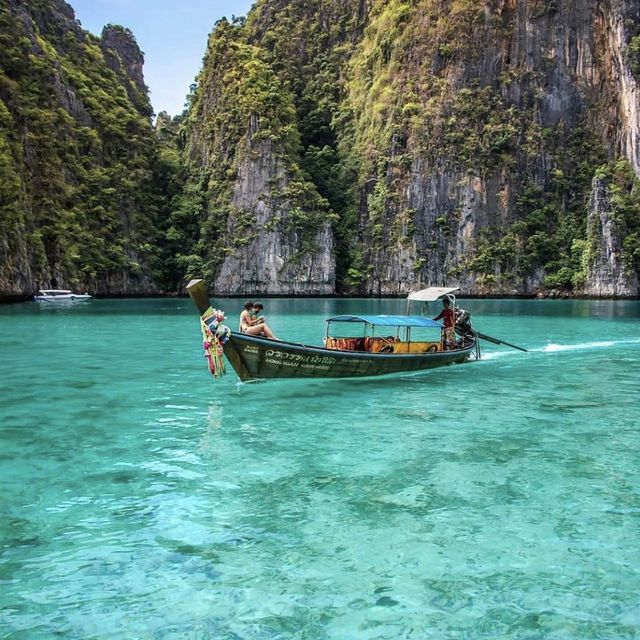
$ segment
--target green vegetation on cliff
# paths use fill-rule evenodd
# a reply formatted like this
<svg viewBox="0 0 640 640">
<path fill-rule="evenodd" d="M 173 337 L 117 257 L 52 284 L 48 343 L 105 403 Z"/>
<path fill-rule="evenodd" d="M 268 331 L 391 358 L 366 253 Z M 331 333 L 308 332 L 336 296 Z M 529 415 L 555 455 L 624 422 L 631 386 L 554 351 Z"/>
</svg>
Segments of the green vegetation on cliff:
<svg viewBox="0 0 640 640">
<path fill-rule="evenodd" d="M 315 188 L 337 215 L 331 217 L 336 244 L 337 287 L 343 291 L 374 292 L 385 279 L 412 277 L 421 280 L 472 278 L 480 291 L 527 291 L 537 287 L 581 291 L 592 255 L 587 236 L 587 210 L 593 176 L 611 154 L 595 125 L 602 112 L 576 103 L 566 78 L 553 90 L 566 93 L 566 113 L 544 115 L 548 76 L 559 71 L 551 57 L 535 72 L 516 58 L 487 69 L 488 50 L 499 60 L 505 52 L 495 50 L 496 38 L 518 39 L 516 17 L 506 8 L 464 0 L 394 0 L 352 6 L 332 0 L 295 1 L 260 0 L 246 20 L 221 21 L 213 32 L 188 119 L 193 130 L 199 131 L 194 144 L 206 147 L 210 155 L 197 170 L 208 172 L 202 206 L 210 207 L 195 255 L 204 255 L 207 247 L 229 252 L 229 240 L 222 246 L 234 196 L 238 164 L 250 151 L 251 140 L 270 139 L 276 143 L 279 156 L 307 186 L 300 192 L 308 202 Z M 460 231 L 464 183 L 476 180 L 495 198 L 483 205 L 485 221 L 474 228 L 464 254 L 452 258 L 451 247 Z M 530 20 L 550 20 L 556 15 L 556 3 L 536 2 L 530 8 Z M 239 246 L 245 245 L 253 228 L 250 216 L 236 230 Z M 394 267 L 390 261 L 411 263 L 411 269 Z M 253 117 L 254 131 L 246 138 L 247 124 Z M 206 261 L 214 273 L 217 267 L 210 256 Z M 633 38 L 629 45 L 630 56 L 635 53 Z M 625 244 L 626 262 L 631 249 Z"/>
<path fill-rule="evenodd" d="M 627 160 L 620 160 L 616 162 L 611 162 L 599 168 L 596 175 L 603 181 L 610 195 L 609 212 L 612 222 L 615 226 L 618 236 L 623 239 L 624 263 L 629 272 L 640 272 L 640 180 L 636 177 Z"/>
<path fill-rule="evenodd" d="M 339 144 L 346 162 L 358 172 L 357 188 L 368 197 L 365 215 L 360 217 L 364 243 L 360 267 L 355 272 L 361 281 L 377 275 L 380 254 L 398 246 L 417 245 L 415 269 L 419 275 L 428 259 L 447 266 L 447 279 L 473 275 L 481 292 L 527 290 L 526 279 L 545 274 L 538 287 L 579 291 L 584 283 L 588 259 L 586 219 L 592 178 L 609 153 L 594 126 L 594 113 L 587 117 L 570 111 L 558 116 L 541 117 L 548 78 L 543 69 L 533 72 L 513 61 L 499 73 L 488 73 L 486 57 L 497 34 L 508 41 L 519 26 L 508 12 L 467 0 L 447 2 L 396 0 L 372 3 L 368 25 L 348 64 L 347 94 L 340 108 L 345 126 Z M 413 225 L 415 202 L 405 195 L 415 181 L 410 172 L 424 172 L 424 183 L 436 172 L 446 181 L 452 175 L 475 177 L 487 188 L 493 182 L 501 188 L 484 207 L 487 222 L 475 229 L 472 250 L 451 263 L 449 246 L 459 232 L 460 207 L 452 203 L 435 212 L 432 231 Z M 532 9 L 532 20 L 549 14 L 554 9 L 540 3 Z M 554 61 L 547 59 L 547 73 L 556 72 Z M 459 188 L 454 182 L 447 189 Z M 432 198 L 443 198 L 437 191 Z"/>
<path fill-rule="evenodd" d="M 314 251 L 313 238 L 319 226 L 334 219 L 328 202 L 317 190 L 308 173 L 303 168 L 302 150 L 296 107 L 289 83 L 275 72 L 266 50 L 251 43 L 243 19 L 231 23 L 224 19 L 218 22 L 210 38 L 202 69 L 189 99 L 190 108 L 182 126 L 188 144 L 182 151 L 183 164 L 188 168 L 181 200 L 170 214 L 169 236 L 177 242 L 176 266 L 186 269 L 188 275 L 204 274 L 212 282 L 224 257 L 239 255 L 261 230 L 255 202 L 240 204 L 234 196 L 234 188 L 241 172 L 251 163 L 263 167 L 270 177 L 269 183 L 264 185 L 261 197 L 273 210 L 284 211 L 283 217 L 272 218 L 267 224 L 266 230 L 278 229 L 283 233 L 295 232 L 301 239 L 300 252 L 305 253 Z M 189 224 L 182 224 L 189 215 Z"/>
<path fill-rule="evenodd" d="M 53 281 L 107 292 L 111 284 L 116 291 L 144 291 L 154 287 L 153 280 L 158 274 L 154 260 L 159 240 L 154 230 L 161 203 L 154 173 L 155 141 L 149 119 L 148 99 L 137 93 L 140 111 L 128 96 L 125 75 L 118 76 L 107 65 L 98 39 L 80 30 L 69 15 L 66 5 L 38 0 L 28 3 L 11 2 L 0 7 L 0 170 L 2 174 L 1 241 L 5 254 L 0 273 L 0 289 L 7 290 L 18 269 L 24 279 L 30 272 L 32 283 L 47 286 Z M 26 261 L 21 254 L 21 246 L 27 246 Z"/>
<path fill-rule="evenodd" d="M 98 39 L 80 30 L 63 0 L 11 0 L 0 12 L 0 289 L 8 290 L 22 272 L 30 283 L 57 281 L 108 291 L 180 290 L 184 277 L 200 275 L 229 287 L 267 290 L 270 278 L 293 286 L 307 278 L 346 293 L 399 293 L 423 284 L 456 281 L 472 293 L 533 293 L 541 289 L 576 293 L 603 288 L 591 286 L 603 230 L 588 224 L 595 179 L 604 187 L 617 250 L 614 267 L 633 292 L 640 263 L 638 178 L 624 156 L 632 137 L 615 114 L 634 99 L 633 78 L 638 79 L 640 9 L 628 0 L 603 6 L 603 22 L 590 24 L 594 0 L 583 0 L 561 7 L 556 1 L 478 2 L 474 0 L 258 0 L 246 19 L 220 20 L 211 32 L 202 68 L 187 99 L 186 113 L 172 119 L 161 113 L 153 131 L 140 53 L 129 30 L 109 24 Z M 622 71 L 612 67 L 610 47 L 618 47 Z"/>
</svg>

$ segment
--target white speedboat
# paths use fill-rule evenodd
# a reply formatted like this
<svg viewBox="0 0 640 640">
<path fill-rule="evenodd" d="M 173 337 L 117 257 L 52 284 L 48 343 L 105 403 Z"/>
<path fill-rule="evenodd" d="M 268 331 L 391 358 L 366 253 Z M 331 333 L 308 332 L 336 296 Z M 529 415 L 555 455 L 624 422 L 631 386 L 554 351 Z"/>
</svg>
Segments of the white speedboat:
<svg viewBox="0 0 640 640">
<path fill-rule="evenodd" d="M 34 300 L 38 302 L 56 303 L 71 302 L 77 302 L 90 299 L 92 297 L 89 293 L 80 294 L 74 293 L 69 290 L 52 289 L 46 290 L 38 290 L 38 294 L 34 295 Z"/>
</svg>

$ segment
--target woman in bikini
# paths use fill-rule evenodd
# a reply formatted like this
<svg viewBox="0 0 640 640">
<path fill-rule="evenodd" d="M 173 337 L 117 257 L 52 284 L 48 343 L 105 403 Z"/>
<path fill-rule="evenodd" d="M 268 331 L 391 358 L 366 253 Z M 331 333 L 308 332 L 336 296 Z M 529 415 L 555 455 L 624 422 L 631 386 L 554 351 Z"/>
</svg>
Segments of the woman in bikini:
<svg viewBox="0 0 640 640">
<path fill-rule="evenodd" d="M 253 302 L 248 302 L 244 304 L 244 309 L 241 313 L 240 318 L 240 332 L 249 335 L 260 336 L 264 336 L 268 338 L 277 340 L 277 338 L 270 329 L 262 317 L 257 318 L 253 312 L 255 307 Z"/>
</svg>

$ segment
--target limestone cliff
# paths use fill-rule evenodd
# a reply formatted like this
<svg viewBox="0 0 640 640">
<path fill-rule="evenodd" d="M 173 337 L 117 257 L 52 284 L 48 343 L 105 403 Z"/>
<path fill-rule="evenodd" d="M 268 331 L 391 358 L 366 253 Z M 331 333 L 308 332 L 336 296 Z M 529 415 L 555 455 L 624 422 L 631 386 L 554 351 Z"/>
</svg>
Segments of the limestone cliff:
<svg viewBox="0 0 640 640">
<path fill-rule="evenodd" d="M 365 261 L 371 268 L 362 281 L 368 293 L 399 293 L 424 284 L 459 283 L 467 293 L 531 294 L 544 287 L 589 292 L 637 294 L 632 285 L 620 290 L 602 285 L 596 260 L 584 273 L 582 255 L 576 255 L 576 242 L 585 237 L 591 177 L 604 159 L 625 156 L 638 173 L 638 94 L 625 51 L 629 36 L 623 27 L 638 10 L 634 3 L 582 1 L 571 3 L 513 1 L 509 2 L 417 3 L 397 29 L 395 42 L 406 42 L 392 51 L 379 70 L 394 88 L 414 84 L 414 95 L 401 97 L 363 76 L 355 65 L 348 95 L 361 122 L 388 130 L 386 145 L 376 148 L 383 158 L 362 174 L 360 228 L 369 241 Z M 373 14 L 362 48 L 375 59 L 389 21 L 389 4 Z M 421 62 L 413 68 L 398 63 L 414 58 Z M 356 144 L 367 141 L 367 131 L 356 134 Z M 378 102 L 379 117 L 366 113 Z M 433 29 L 417 29 L 416 24 L 435 25 Z"/>
<path fill-rule="evenodd" d="M 611 205 L 608 190 L 601 179 L 596 177 L 589 207 L 589 216 L 588 223 L 590 232 L 596 243 L 593 262 L 589 265 L 588 283 L 585 288 L 587 294 L 595 296 L 626 296 L 633 295 L 637 292 L 638 284 L 637 274 L 625 268 L 623 260 L 623 241 L 624 237 L 617 221 L 611 213 Z"/>
<path fill-rule="evenodd" d="M 289 201 L 279 202 L 273 195 L 274 190 L 285 192 L 289 183 L 286 169 L 278 158 L 271 141 L 260 141 L 253 144 L 250 153 L 241 161 L 234 184 L 231 205 L 235 215 L 230 216 L 227 222 L 226 237 L 234 238 L 244 230 L 239 229 L 243 215 L 250 214 L 250 225 L 254 230 L 248 243 L 237 250 L 232 250 L 222 263 L 215 281 L 215 291 L 233 294 L 332 294 L 335 287 L 335 274 L 332 233 L 328 224 L 323 224 L 309 236 L 310 250 L 304 251 L 303 229 L 298 228 Z"/>
<path fill-rule="evenodd" d="M 216 135 L 203 136 L 202 103 L 208 102 L 208 122 L 222 120 L 228 82 L 243 70 L 227 56 L 227 75 L 214 77 L 203 70 L 192 112 L 192 148 L 225 187 L 228 207 L 220 218 L 221 184 L 208 211 L 209 230 L 215 225 L 227 248 L 239 232 L 235 219 L 260 208 L 248 246 L 249 262 L 241 255 L 205 260 L 223 290 L 305 291 L 293 282 L 306 271 L 282 273 L 278 268 L 290 253 L 282 228 L 259 231 L 257 226 L 284 219 L 268 205 L 273 184 L 281 183 L 283 162 L 299 166 L 335 214 L 327 217 L 334 240 L 337 290 L 371 294 L 400 294 L 427 284 L 458 284 L 469 294 L 529 294 L 549 290 L 576 294 L 637 295 L 636 241 L 639 213 L 632 214 L 638 191 L 640 136 L 638 74 L 640 51 L 640 6 L 631 0 L 577 0 L 571 3 L 548 0 L 372 0 L 348 6 L 333 0 L 293 1 L 259 0 L 247 19 L 235 25 L 235 41 L 248 45 L 274 76 L 274 91 L 286 93 L 295 110 L 295 118 L 287 124 L 299 134 L 297 147 L 271 146 L 278 159 L 269 161 L 261 144 L 223 165 L 229 176 L 214 167 L 221 156 L 209 152 Z M 624 159 L 636 175 L 625 187 L 629 197 L 624 225 L 599 227 L 593 221 L 592 181 L 601 166 Z M 267 99 L 262 105 L 248 89 L 240 97 L 248 109 L 235 140 L 246 134 L 249 118 L 264 119 L 272 106 Z M 330 255 L 322 251 L 330 230 L 319 226 L 319 237 L 308 236 L 324 269 L 323 282 L 331 282 Z M 620 252 L 614 266 L 601 253 L 607 243 L 604 232 Z M 227 23 L 214 30 L 214 41 L 229 29 Z"/>
<path fill-rule="evenodd" d="M 69 287 L 101 294 L 136 294 L 157 291 L 158 219 L 162 198 L 153 177 L 156 147 L 141 70 L 142 57 L 130 33 L 118 28 L 106 29 L 104 42 L 81 29 L 70 6 L 61 0 L 9 0 L 0 6 L 0 297 L 31 295 L 38 287 Z"/>
<path fill-rule="evenodd" d="M 187 122 L 187 146 L 192 172 L 202 172 L 207 176 L 200 242 L 205 261 L 204 268 L 217 293 L 304 294 L 329 294 L 335 291 L 335 256 L 330 224 L 333 215 L 328 205 L 300 170 L 299 134 L 291 95 L 261 51 L 244 38 L 238 25 L 222 21 L 210 38 L 209 47 Z M 193 264 L 193 276 L 200 268 L 200 263 Z"/>
<path fill-rule="evenodd" d="M 214 27 L 184 114 L 172 119 L 161 113 L 154 128 L 142 70 L 144 58 L 128 29 L 108 25 L 98 39 L 83 31 L 64 0 L 9 0 L 0 6 L 0 295 L 28 295 L 35 287 L 56 284 L 111 294 L 180 291 L 186 278 L 203 275 L 219 294 L 400 294 L 430 284 L 459 284 L 466 294 L 637 296 L 640 259 L 640 4 L 635 0 L 331 0 L 257 0 L 246 19 L 220 20 Z"/>
</svg>

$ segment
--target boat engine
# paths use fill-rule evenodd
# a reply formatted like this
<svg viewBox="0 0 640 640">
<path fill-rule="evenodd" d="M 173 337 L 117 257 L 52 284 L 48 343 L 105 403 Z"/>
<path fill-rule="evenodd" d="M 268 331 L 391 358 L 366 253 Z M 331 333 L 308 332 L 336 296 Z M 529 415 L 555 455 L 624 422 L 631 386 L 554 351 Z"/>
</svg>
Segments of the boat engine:
<svg viewBox="0 0 640 640">
<path fill-rule="evenodd" d="M 471 316 L 469 312 L 463 309 L 455 307 L 455 330 L 457 334 L 463 338 L 473 339 L 475 333 L 472 327 Z"/>
</svg>

